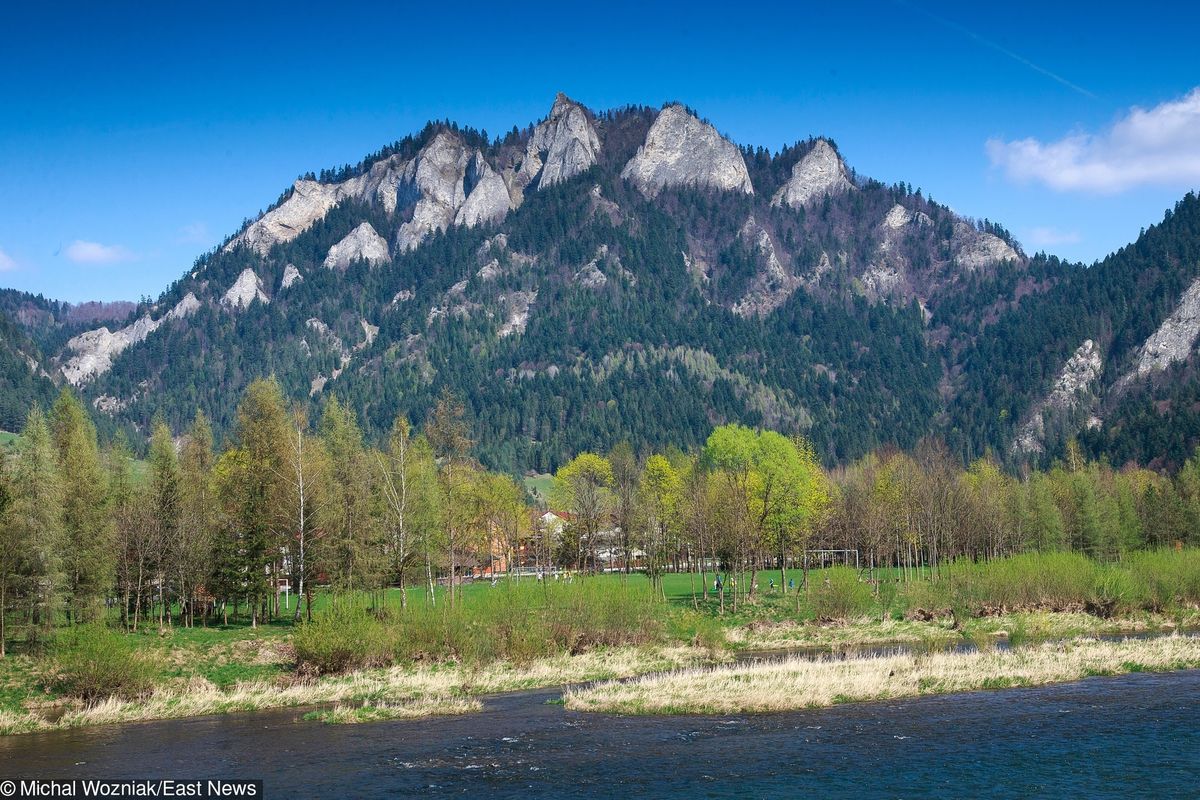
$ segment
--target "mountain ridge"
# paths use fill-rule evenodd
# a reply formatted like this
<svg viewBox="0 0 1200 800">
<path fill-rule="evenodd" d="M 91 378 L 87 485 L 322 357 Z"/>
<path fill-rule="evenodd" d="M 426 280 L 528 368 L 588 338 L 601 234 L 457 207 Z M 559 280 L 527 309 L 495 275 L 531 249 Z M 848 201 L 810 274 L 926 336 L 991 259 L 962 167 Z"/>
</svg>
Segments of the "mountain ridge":
<svg viewBox="0 0 1200 800">
<path fill-rule="evenodd" d="M 1127 403 L 1158 385 L 1159 369 L 1116 392 L 1114 372 L 1153 333 L 1119 306 L 1149 296 L 1155 329 L 1177 309 L 1187 275 L 1198 271 L 1193 244 L 1181 244 L 1170 267 L 1147 267 L 1140 287 L 1104 265 L 1154 259 L 1135 243 L 1089 269 L 1023 250 L 1000 225 L 966 219 L 901 184 L 889 186 L 855 174 L 829 138 L 809 138 L 776 153 L 736 145 L 681 104 L 594 112 L 560 93 L 545 119 L 492 140 L 449 123 L 434 123 L 349 167 L 303 176 L 268 209 L 242 226 L 150 304 L 140 304 L 121 327 L 42 336 L 49 363 L 116 423 L 144 426 L 159 412 L 178 426 L 200 405 L 223 428 L 238 390 L 254 376 L 276 373 L 291 396 L 318 404 L 332 392 L 353 404 L 369 431 L 385 431 L 396 412 L 418 419 L 443 387 L 464 395 L 476 421 L 482 457 L 496 465 L 547 470 L 573 451 L 629 439 L 636 447 L 699 442 L 706 427 L 732 420 L 806 431 L 831 464 L 888 444 L 907 448 L 926 435 L 945 437 L 966 460 L 991 450 L 1010 462 L 1051 457 L 1076 434 L 1096 450 L 1117 452 Z M 1060 372 L 1087 339 L 1102 362 L 1083 390 L 1055 392 Z M 1148 237 L 1196 216 L 1194 195 L 1187 196 Z M 1188 369 L 1195 337 L 1167 367 Z M 1072 321 L 1061 315 L 1082 297 L 1089 311 Z M 1006 348 L 1029 357 L 1010 366 Z M 101 353 L 118 333 L 129 341 Z M 69 366 L 94 356 L 85 372 Z"/>
</svg>

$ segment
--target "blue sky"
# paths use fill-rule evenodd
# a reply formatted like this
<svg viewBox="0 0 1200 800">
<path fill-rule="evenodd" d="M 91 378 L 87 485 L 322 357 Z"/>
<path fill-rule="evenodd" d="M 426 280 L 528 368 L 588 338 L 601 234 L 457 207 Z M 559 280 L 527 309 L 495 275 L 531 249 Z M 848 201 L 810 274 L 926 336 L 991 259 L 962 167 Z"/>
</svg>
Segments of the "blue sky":
<svg viewBox="0 0 1200 800">
<path fill-rule="evenodd" d="M 424 5 L 342 3 L 323 9 L 298 4 L 132 3 L 12 4 L 3 12 L 0 46 L 0 284 L 73 301 L 155 296 L 207 249 L 270 203 L 301 173 L 353 161 L 439 117 L 497 132 L 538 120 L 560 89 L 597 110 L 630 103 L 687 102 L 738 142 L 777 147 L 811 135 L 831 136 L 857 172 L 889 182 L 905 180 L 961 213 L 1002 222 L 1032 252 L 1040 249 L 1089 262 L 1133 239 L 1189 189 L 1200 188 L 1200 86 L 1194 39 L 1200 11 L 1177 3 L 1144 3 L 1108 12 L 1103 4 L 981 4 L 925 2 L 656 5 L 650 2 L 591 4 L 576 10 L 564 3 L 456 3 L 452 14 Z"/>
</svg>

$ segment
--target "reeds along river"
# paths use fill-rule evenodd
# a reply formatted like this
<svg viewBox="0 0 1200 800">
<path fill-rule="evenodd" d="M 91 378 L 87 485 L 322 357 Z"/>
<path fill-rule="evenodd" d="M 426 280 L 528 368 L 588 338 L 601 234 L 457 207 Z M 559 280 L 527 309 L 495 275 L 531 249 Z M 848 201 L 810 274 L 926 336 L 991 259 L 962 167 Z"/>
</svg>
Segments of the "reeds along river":
<svg viewBox="0 0 1200 800">
<path fill-rule="evenodd" d="M 0 739 L 0 777 L 92 777 L 263 778 L 266 797 L 393 797 L 406 796 L 547 797 L 954 797 L 1186 797 L 1200 794 L 1200 728 L 1194 712 L 1200 702 L 1200 671 L 1090 679 L 1071 684 L 834 707 L 822 710 L 755 716 L 630 718 L 568 712 L 551 703 L 555 690 L 490 698 L 483 713 L 461 717 L 340 726 L 301 722 L 298 710 L 72 730 Z"/>
</svg>

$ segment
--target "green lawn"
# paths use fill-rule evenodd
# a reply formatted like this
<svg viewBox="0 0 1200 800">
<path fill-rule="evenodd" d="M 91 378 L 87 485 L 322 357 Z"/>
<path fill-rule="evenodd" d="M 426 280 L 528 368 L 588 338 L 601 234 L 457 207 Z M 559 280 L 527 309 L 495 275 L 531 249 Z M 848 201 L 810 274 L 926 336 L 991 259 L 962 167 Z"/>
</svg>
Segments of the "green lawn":
<svg viewBox="0 0 1200 800">
<path fill-rule="evenodd" d="M 542 503 L 548 504 L 554 479 L 552 475 L 548 474 L 541 474 L 532 476 L 525 476 L 524 481 L 525 487 L 536 500 Z"/>
</svg>

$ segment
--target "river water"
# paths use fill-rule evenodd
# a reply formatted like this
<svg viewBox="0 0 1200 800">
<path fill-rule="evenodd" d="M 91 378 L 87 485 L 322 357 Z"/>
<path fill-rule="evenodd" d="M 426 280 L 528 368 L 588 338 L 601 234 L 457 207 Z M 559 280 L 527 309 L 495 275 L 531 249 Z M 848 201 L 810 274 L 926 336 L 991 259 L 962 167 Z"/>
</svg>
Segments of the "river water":
<svg viewBox="0 0 1200 800">
<path fill-rule="evenodd" d="M 75 778 L 262 778 L 266 797 L 554 797 L 621 798 L 798 797 L 1200 797 L 1200 671 L 1090 679 L 1065 685 L 934 697 L 757 716 L 631 718 L 570 712 L 547 702 L 561 695 L 553 690 L 489 697 L 482 713 L 460 717 L 336 726 L 301 721 L 297 710 L 142 723 L 0 738 L 0 777 Z"/>
</svg>

